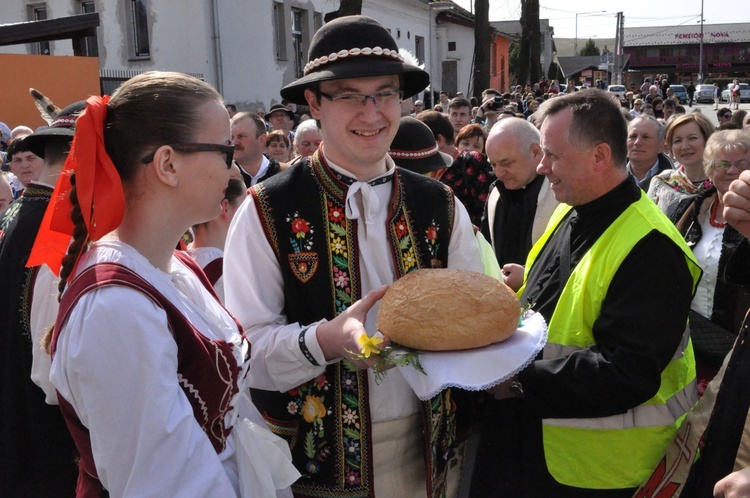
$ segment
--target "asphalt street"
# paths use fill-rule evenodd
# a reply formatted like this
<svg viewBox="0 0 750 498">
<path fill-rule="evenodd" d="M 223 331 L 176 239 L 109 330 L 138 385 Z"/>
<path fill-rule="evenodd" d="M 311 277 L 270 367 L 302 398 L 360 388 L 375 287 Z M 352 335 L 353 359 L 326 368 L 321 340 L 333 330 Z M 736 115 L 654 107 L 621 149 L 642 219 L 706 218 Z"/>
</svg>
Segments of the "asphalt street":
<svg viewBox="0 0 750 498">
<path fill-rule="evenodd" d="M 699 108 L 706 118 L 707 117 L 716 127 L 718 124 L 718 119 L 716 113 L 714 109 L 713 103 L 703 103 L 699 104 L 694 104 L 692 109 Z M 750 103 L 740 103 L 740 110 L 744 110 L 750 113 Z M 725 108 L 723 107 L 729 108 L 729 103 L 725 102 L 721 102 L 718 109 Z M 684 106 L 687 112 L 690 112 L 691 110 L 685 103 Z"/>
</svg>

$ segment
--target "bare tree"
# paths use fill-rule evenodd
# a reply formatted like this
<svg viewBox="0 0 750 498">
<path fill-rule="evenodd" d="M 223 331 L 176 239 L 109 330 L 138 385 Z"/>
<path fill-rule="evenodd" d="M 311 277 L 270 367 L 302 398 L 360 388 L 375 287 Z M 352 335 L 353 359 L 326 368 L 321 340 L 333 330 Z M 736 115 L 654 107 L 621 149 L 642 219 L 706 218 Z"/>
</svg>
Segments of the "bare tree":
<svg viewBox="0 0 750 498">
<path fill-rule="evenodd" d="M 520 61 L 518 76 L 518 83 L 534 83 L 539 81 L 542 75 L 540 59 L 541 59 L 539 20 L 539 0 L 521 0 L 521 6 L 522 10 L 520 23 L 522 28 L 519 57 Z"/>
<path fill-rule="evenodd" d="M 541 65 L 541 45 L 540 22 L 539 14 L 540 8 L 539 0 L 527 0 L 527 6 L 530 34 L 530 47 L 529 70 L 531 83 L 537 82 L 541 80 L 543 76 Z"/>
<path fill-rule="evenodd" d="M 489 0 L 474 0 L 475 23 L 474 64 L 473 87 L 473 96 L 481 102 L 481 92 L 490 86 L 490 46 L 492 42 L 492 36 L 489 21 Z"/>
<path fill-rule="evenodd" d="M 340 0 L 339 9 L 327 13 L 324 17 L 325 22 L 329 22 L 339 17 L 351 15 L 361 15 L 362 9 L 362 0 Z"/>
</svg>

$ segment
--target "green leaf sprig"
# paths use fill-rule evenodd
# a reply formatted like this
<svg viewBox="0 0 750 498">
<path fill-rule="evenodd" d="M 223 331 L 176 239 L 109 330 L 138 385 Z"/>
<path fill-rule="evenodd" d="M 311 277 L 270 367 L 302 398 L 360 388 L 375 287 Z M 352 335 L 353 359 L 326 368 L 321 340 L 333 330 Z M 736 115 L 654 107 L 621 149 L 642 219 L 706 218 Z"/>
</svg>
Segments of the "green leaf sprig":
<svg viewBox="0 0 750 498">
<path fill-rule="evenodd" d="M 411 366 L 421 373 L 427 375 L 422 366 L 419 357 L 420 351 L 391 342 L 388 346 L 379 350 L 378 357 L 372 368 L 375 376 L 376 383 L 380 384 L 387 373 L 390 366 Z M 356 352 L 346 350 L 352 359 L 363 360 L 370 358 L 372 351 Z"/>
</svg>

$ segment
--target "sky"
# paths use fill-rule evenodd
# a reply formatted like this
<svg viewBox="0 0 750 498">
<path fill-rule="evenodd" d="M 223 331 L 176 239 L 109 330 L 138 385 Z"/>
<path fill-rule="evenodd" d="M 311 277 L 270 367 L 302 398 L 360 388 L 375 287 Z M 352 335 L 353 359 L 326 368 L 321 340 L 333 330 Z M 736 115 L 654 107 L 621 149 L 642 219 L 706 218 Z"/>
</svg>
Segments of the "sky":
<svg viewBox="0 0 750 498">
<path fill-rule="evenodd" d="M 616 22 L 616 13 L 621 11 L 624 15 L 624 27 L 696 25 L 700 22 L 701 0 L 684 0 L 674 1 L 652 0 L 606 1 L 599 2 L 588 0 L 540 0 L 540 18 L 550 19 L 550 24 L 554 29 L 554 38 L 574 38 L 576 34 L 576 12 L 578 38 L 615 38 Z M 750 22 L 750 8 L 746 0 L 703 0 L 704 23 L 710 24 Z M 513 20 L 519 19 L 521 11 L 520 0 L 490 0 L 490 21 Z M 473 12 L 474 0 L 453 0 L 458 4 Z"/>
</svg>

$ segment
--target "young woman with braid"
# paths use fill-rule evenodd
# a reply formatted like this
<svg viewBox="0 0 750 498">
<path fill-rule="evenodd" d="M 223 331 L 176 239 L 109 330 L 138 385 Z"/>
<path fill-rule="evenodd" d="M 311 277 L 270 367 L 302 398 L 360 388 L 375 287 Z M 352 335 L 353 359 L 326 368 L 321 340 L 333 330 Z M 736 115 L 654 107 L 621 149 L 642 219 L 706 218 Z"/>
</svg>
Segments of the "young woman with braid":
<svg viewBox="0 0 750 498">
<path fill-rule="evenodd" d="M 81 455 L 77 496 L 101 496 L 103 488 L 113 496 L 275 496 L 296 478 L 296 474 L 283 471 L 290 465 L 263 424 L 255 425 L 246 417 L 262 420 L 244 392 L 250 347 L 239 325 L 217 300 L 200 268 L 186 255 L 172 251 L 183 233 L 192 225 L 210 220 L 220 214 L 233 160 L 228 118 L 220 95 L 208 85 L 184 74 L 152 72 L 138 76 L 123 84 L 112 97 L 91 97 L 77 125 L 73 146 L 37 242 L 40 256 L 51 268 L 59 268 L 55 240 L 66 248 L 70 235 L 74 238 L 62 263 L 60 311 L 49 346 L 52 357 L 51 380 L 57 390 L 64 416 Z M 257 448 L 264 439 L 271 447 Z"/>
</svg>

